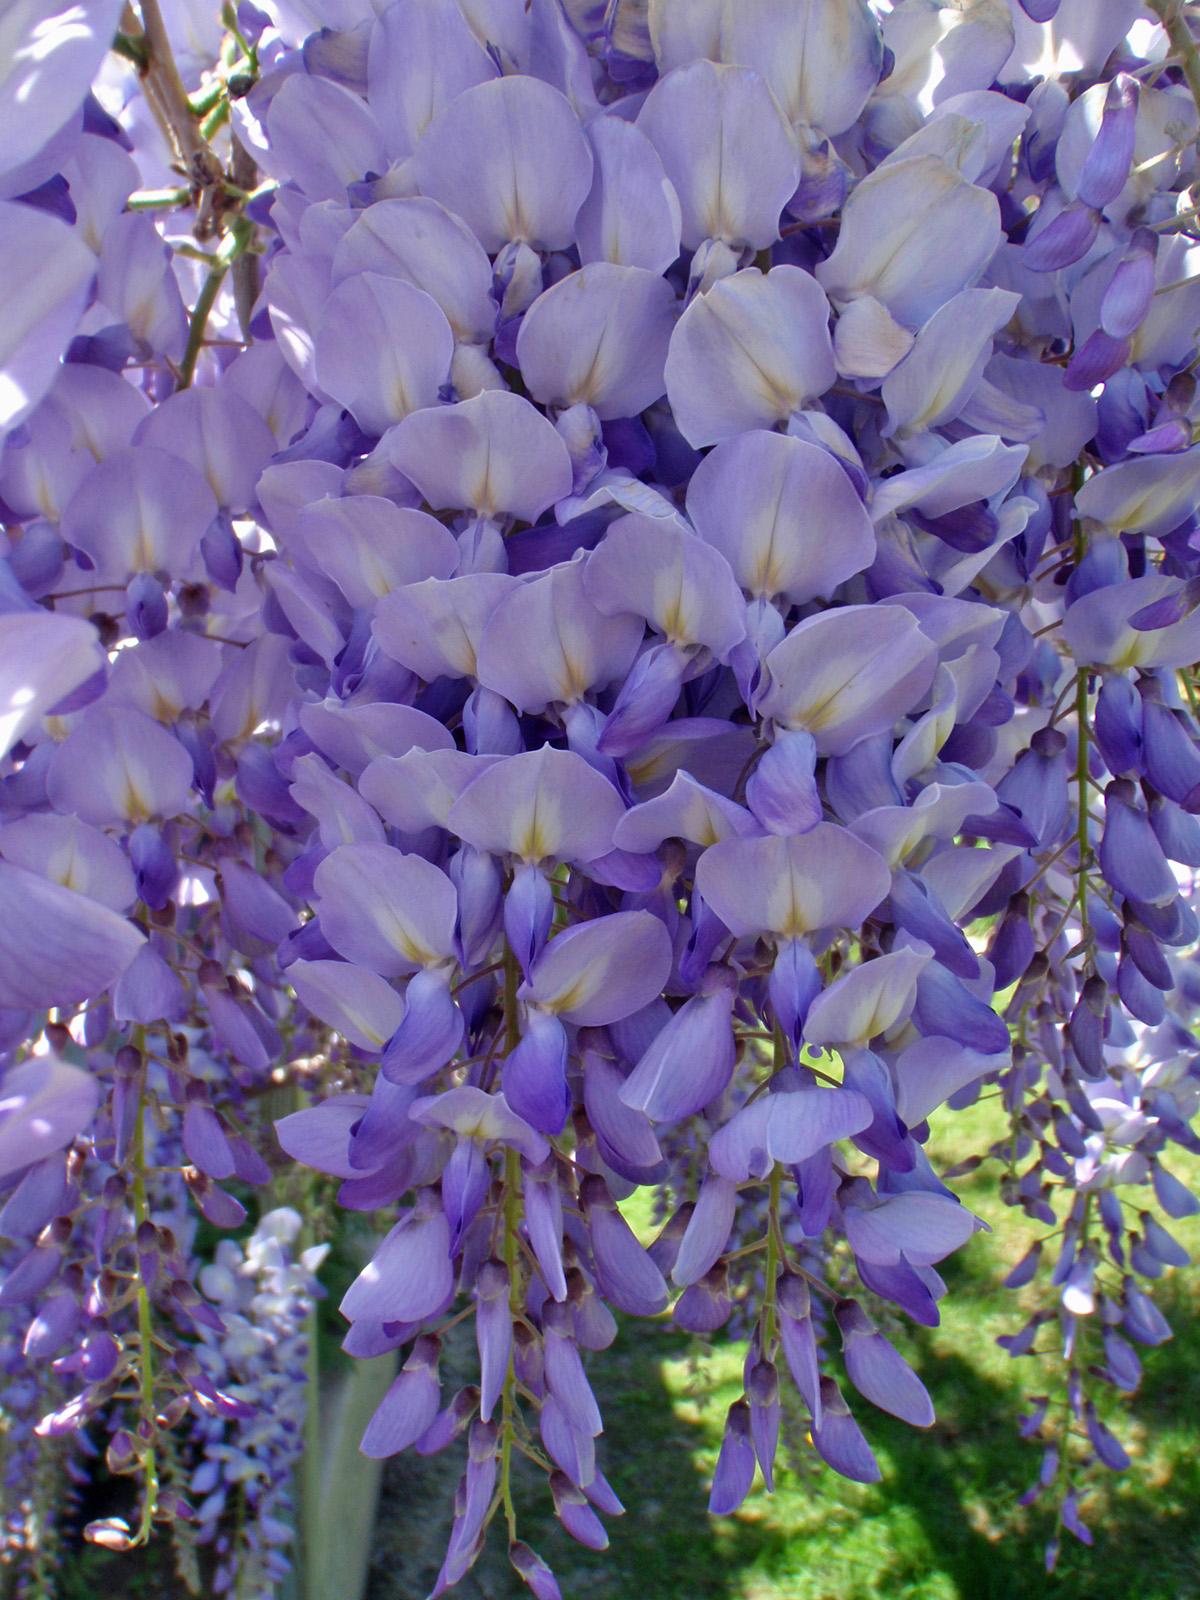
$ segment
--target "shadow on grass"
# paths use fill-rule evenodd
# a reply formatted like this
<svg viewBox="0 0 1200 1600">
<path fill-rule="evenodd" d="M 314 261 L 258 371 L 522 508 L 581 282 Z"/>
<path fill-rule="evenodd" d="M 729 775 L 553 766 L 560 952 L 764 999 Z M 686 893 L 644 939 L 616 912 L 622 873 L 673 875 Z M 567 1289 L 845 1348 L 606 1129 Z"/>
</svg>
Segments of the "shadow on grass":
<svg viewBox="0 0 1200 1600">
<path fill-rule="evenodd" d="M 1142 1351 L 1146 1377 L 1125 1418 L 1119 1411 L 1114 1424 L 1130 1448 L 1134 1463 L 1127 1473 L 1093 1475 L 1081 1508 L 1096 1537 L 1090 1550 L 1064 1533 L 1059 1567 L 1052 1577 L 1043 1572 L 1043 1546 L 1053 1530 L 1056 1506 L 1049 1494 L 1026 1511 L 1016 1501 L 1037 1475 L 1041 1458 L 1039 1446 L 1015 1440 L 1015 1421 L 1027 1384 L 1036 1391 L 1039 1379 L 1030 1362 L 1013 1363 L 1012 1383 L 995 1382 L 958 1356 L 934 1353 L 929 1335 L 917 1329 L 912 1340 L 915 1361 L 935 1400 L 939 1421 L 924 1434 L 884 1417 L 873 1417 L 870 1433 L 890 1454 L 895 1468 L 877 1491 L 889 1505 L 904 1505 L 919 1522 L 938 1571 L 947 1574 L 964 1600 L 1011 1600 L 1030 1595 L 1058 1596 L 1065 1600 L 1200 1600 L 1200 1333 L 1196 1285 L 1175 1279 L 1158 1286 L 1155 1298 L 1175 1329 L 1176 1338 L 1157 1349 Z"/>
</svg>

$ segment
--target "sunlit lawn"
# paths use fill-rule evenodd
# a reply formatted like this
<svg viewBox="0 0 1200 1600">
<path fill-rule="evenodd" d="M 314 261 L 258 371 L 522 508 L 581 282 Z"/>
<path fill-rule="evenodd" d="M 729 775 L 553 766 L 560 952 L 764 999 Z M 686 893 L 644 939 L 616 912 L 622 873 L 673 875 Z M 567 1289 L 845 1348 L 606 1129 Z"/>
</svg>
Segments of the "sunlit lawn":
<svg viewBox="0 0 1200 1600">
<path fill-rule="evenodd" d="M 548 1516 L 544 1493 L 531 1478 L 523 1511 L 522 1532 L 556 1567 L 565 1596 L 639 1600 L 876 1600 L 1011 1600 L 1044 1593 L 1079 1600 L 1184 1600 L 1200 1595 L 1200 1290 L 1191 1274 L 1169 1274 L 1155 1293 L 1177 1331 L 1172 1343 L 1143 1353 L 1147 1377 L 1135 1403 L 1136 1424 L 1116 1423 L 1136 1465 L 1123 1476 L 1110 1475 L 1084 1505 L 1097 1537 L 1091 1552 L 1066 1537 L 1058 1575 L 1044 1576 L 1041 1551 L 1050 1526 L 1049 1510 L 1015 1503 L 1037 1472 L 1040 1452 L 1015 1434 L 1024 1387 L 1041 1387 L 1032 1361 L 1012 1361 L 993 1341 L 1019 1324 L 1018 1297 L 998 1285 L 1037 1231 L 995 1198 L 995 1173 L 986 1168 L 955 1184 L 963 1199 L 994 1226 L 946 1266 L 949 1291 L 938 1330 L 916 1330 L 906 1348 L 933 1395 L 939 1421 L 928 1433 L 910 1429 L 858 1401 L 856 1411 L 879 1455 L 884 1481 L 871 1489 L 844 1483 L 820 1466 L 783 1472 L 774 1498 L 758 1489 L 734 1519 L 710 1519 L 704 1510 L 726 1408 L 740 1391 L 741 1346 L 725 1343 L 697 1360 L 689 1341 L 669 1332 L 628 1322 L 613 1349 L 593 1360 L 592 1373 L 606 1419 L 604 1467 L 629 1511 L 610 1525 L 611 1548 L 601 1556 L 579 1550 Z M 390 1468 L 370 1600 L 420 1600 L 436 1566 L 445 1527 L 420 1476 L 427 1463 L 402 1462 Z M 1003 1130 L 994 1102 L 942 1118 L 933 1138 L 935 1165 L 982 1149 Z M 528 1594 L 506 1570 L 499 1540 L 461 1592 L 472 1600 Z M 1200 1251 L 1200 1226 L 1171 1224 L 1190 1249 Z M 1176 1157 L 1172 1168 L 1186 1178 L 1187 1163 Z"/>
<path fill-rule="evenodd" d="M 783 1469 L 773 1498 L 757 1488 L 737 1517 L 714 1520 L 704 1511 L 726 1408 L 738 1394 L 743 1347 L 726 1340 L 705 1353 L 671 1329 L 626 1321 L 613 1348 L 591 1360 L 592 1378 L 607 1422 L 601 1461 L 629 1513 L 610 1523 L 611 1547 L 600 1556 L 567 1540 L 551 1514 L 543 1481 L 531 1472 L 519 1485 L 520 1533 L 556 1567 L 566 1600 L 1007 1600 L 1046 1595 L 1067 1600 L 1200 1600 L 1200 1274 L 1167 1274 L 1155 1294 L 1177 1332 L 1173 1342 L 1142 1353 L 1147 1374 L 1129 1425 L 1119 1414 L 1114 1424 L 1136 1460 L 1131 1472 L 1106 1478 L 1083 1507 L 1097 1537 L 1091 1552 L 1066 1537 L 1059 1573 L 1045 1577 L 1041 1551 L 1052 1522 L 1048 1508 L 1020 1509 L 1016 1500 L 1037 1474 L 1040 1452 L 1015 1433 L 1022 1394 L 1043 1387 L 1032 1361 L 1011 1361 L 994 1339 L 1020 1325 L 1020 1298 L 998 1285 L 1039 1229 L 998 1203 L 995 1170 L 986 1167 L 954 1184 L 964 1200 L 994 1226 L 946 1264 L 948 1292 L 939 1329 L 912 1331 L 905 1347 L 933 1395 L 939 1421 L 922 1433 L 854 1401 L 883 1469 L 883 1483 L 869 1489 L 839 1481 L 808 1453 L 802 1471 Z M 461 1448 L 433 1460 L 405 1456 L 387 1464 L 367 1600 L 424 1600 L 443 1554 Z M 90 1600 L 97 1594 L 152 1600 L 180 1594 L 164 1541 L 150 1561 L 93 1551 L 69 1563 L 68 1600 Z M 962 1114 L 943 1113 L 930 1149 L 939 1168 L 986 1148 L 1004 1129 L 994 1100 Z M 482 1560 L 457 1591 L 462 1600 L 528 1600 L 528 1592 L 508 1567 L 498 1525 Z M 449 1341 L 442 1366 L 448 1384 L 473 1381 L 473 1351 L 467 1338 Z M 1194 1255 L 1200 1253 L 1200 1225 L 1170 1224 Z M 1171 1169 L 1195 1183 L 1200 1166 L 1173 1155 Z M 332 1354 L 337 1318 L 330 1309 L 328 1348 Z"/>
</svg>

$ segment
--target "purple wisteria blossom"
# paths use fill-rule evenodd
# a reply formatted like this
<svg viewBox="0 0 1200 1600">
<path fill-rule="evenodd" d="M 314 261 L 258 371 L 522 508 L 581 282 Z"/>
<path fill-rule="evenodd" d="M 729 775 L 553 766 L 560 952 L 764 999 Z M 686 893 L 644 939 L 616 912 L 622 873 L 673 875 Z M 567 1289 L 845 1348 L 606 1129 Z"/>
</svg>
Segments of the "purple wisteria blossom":
<svg viewBox="0 0 1200 1600">
<path fill-rule="evenodd" d="M 1196 1154 L 1200 813 L 1200 493 L 1195 328 L 1200 318 L 1195 20 L 1169 0 L 1001 0 L 970 7 L 878 0 L 410 1 L 232 5 L 170 35 L 158 6 L 17 0 L 0 26 L 0 763 L 0 1305 L 23 1355 L 54 1378 L 21 1391 L 20 1470 L 41 1436 L 97 1447 L 137 1502 L 88 1531 L 118 1550 L 181 1518 L 215 1562 L 214 1593 L 275 1594 L 285 1578 L 319 1245 L 341 1211 L 371 1213 L 374 1235 L 340 1301 L 347 1353 L 396 1363 L 361 1439 L 366 1458 L 457 1449 L 462 1461 L 437 1596 L 465 1577 L 494 1523 L 532 1594 L 560 1594 L 517 1522 L 513 1454 L 537 1467 L 565 1532 L 599 1551 L 623 1505 L 598 1464 L 604 1381 L 586 1365 L 631 1317 L 744 1338 L 745 1360 L 710 1488 L 715 1513 L 774 1483 L 781 1441 L 858 1483 L 878 1481 L 869 1407 L 924 1429 L 934 1408 L 894 1333 L 900 1318 L 937 1325 L 944 1262 L 984 1226 L 954 1190 L 955 1176 L 994 1161 L 1003 1198 L 1047 1232 L 1009 1275 L 1032 1309 L 1004 1346 L 1048 1374 L 1028 1423 L 1061 1526 L 1087 1543 L 1085 1473 L 1131 1465 L 1101 1397 L 1138 1387 L 1138 1351 L 1171 1336 L 1151 1283 L 1188 1259 L 1169 1225 L 1200 1205 L 1169 1165 L 1171 1145 Z M 1005 1140 L 935 1171 L 930 1134 L 987 1092 L 1009 1119 Z M 442 1338 L 469 1318 L 477 1373 L 447 1393 Z M 195 1214 L 216 1230 L 255 1229 L 200 1258 Z M 643 1189 L 663 1226 L 651 1240 L 630 1224 Z"/>
</svg>

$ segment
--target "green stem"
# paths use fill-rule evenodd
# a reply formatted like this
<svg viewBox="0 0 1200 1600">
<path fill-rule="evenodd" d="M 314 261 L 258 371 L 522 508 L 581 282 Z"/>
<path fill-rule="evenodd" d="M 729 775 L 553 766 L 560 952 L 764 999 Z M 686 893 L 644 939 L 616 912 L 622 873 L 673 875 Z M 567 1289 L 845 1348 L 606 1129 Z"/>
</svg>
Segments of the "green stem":
<svg viewBox="0 0 1200 1600">
<path fill-rule="evenodd" d="M 153 1316 L 150 1295 L 139 1269 L 136 1275 L 136 1300 L 139 1346 L 139 1381 L 140 1411 L 143 1422 L 153 1429 L 155 1413 L 155 1378 Z M 150 1218 L 147 1195 L 144 1126 L 146 1070 L 143 1064 L 132 1149 L 132 1201 L 136 1234 Z M 155 1448 L 148 1441 L 143 1463 L 145 1482 L 142 1517 L 133 1543 L 142 1545 L 149 1539 L 157 1506 L 159 1484 Z M 144 1030 L 140 1028 L 134 1032 L 134 1046 L 144 1054 Z"/>
<path fill-rule="evenodd" d="M 518 1232 L 520 1217 L 520 1164 L 517 1152 L 509 1148 L 505 1150 L 503 1255 L 509 1273 L 510 1291 L 510 1315 L 514 1317 L 520 1312 L 520 1282 L 518 1270 Z M 502 1395 L 500 1480 L 500 1496 L 504 1509 L 510 1545 L 517 1539 L 517 1526 L 511 1481 L 512 1452 L 515 1433 L 516 1397 L 515 1359 L 511 1346 Z"/>
<path fill-rule="evenodd" d="M 779 1233 L 778 1218 L 782 1172 L 781 1168 L 777 1162 L 771 1172 L 769 1187 L 768 1229 L 764 1297 L 762 1312 L 763 1335 L 762 1340 L 762 1354 L 767 1359 L 771 1359 L 776 1337 L 776 1288 L 779 1264 Z"/>
<path fill-rule="evenodd" d="M 208 321 L 227 271 L 227 264 L 221 263 L 211 269 L 201 289 L 190 319 L 186 346 L 179 370 L 178 388 L 182 390 L 190 385 L 194 376 L 197 362 L 204 340 Z"/>
<path fill-rule="evenodd" d="M 521 1211 L 520 1182 L 521 1173 L 519 1153 L 507 1146 L 504 1154 L 503 1221 L 503 1256 L 509 1275 L 509 1296 L 510 1316 L 515 1321 L 521 1310 L 521 1289 L 519 1271 L 519 1231 Z M 515 1357 L 511 1346 L 501 1400 L 501 1449 L 499 1494 L 504 1510 L 510 1544 L 517 1539 L 517 1526 L 511 1481 L 512 1452 L 515 1434 L 516 1398 Z M 519 1043 L 520 1031 L 517 995 L 520 971 L 515 956 L 506 940 L 504 952 L 504 983 L 503 994 L 506 1052 L 511 1053 Z"/>
<path fill-rule="evenodd" d="M 138 191 L 131 195 L 126 203 L 126 209 L 132 211 L 163 209 L 174 209 L 189 204 L 191 200 L 191 191 L 186 188 L 166 188 L 162 189 Z"/>
<path fill-rule="evenodd" d="M 1087 797 L 1090 739 L 1088 681 L 1088 670 L 1081 667 L 1077 672 L 1076 699 L 1077 741 L 1076 764 L 1076 781 L 1078 788 L 1077 810 L 1078 880 L 1078 906 L 1082 941 L 1088 940 L 1087 880 L 1090 855 Z"/>
<path fill-rule="evenodd" d="M 1150 7 L 1160 19 L 1166 32 L 1174 54 L 1178 56 L 1180 64 L 1198 110 L 1200 110 L 1200 52 L 1183 13 L 1183 8 L 1178 0 L 1149 0 Z"/>
</svg>

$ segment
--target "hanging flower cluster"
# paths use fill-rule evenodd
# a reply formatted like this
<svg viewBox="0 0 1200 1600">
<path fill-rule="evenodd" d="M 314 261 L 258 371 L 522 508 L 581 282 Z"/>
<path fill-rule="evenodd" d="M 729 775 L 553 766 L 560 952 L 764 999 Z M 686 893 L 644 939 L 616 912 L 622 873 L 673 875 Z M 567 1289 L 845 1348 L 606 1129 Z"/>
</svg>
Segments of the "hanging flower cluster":
<svg viewBox="0 0 1200 1600">
<path fill-rule="evenodd" d="M 0 1305 L 27 1309 L 25 1348 L 66 1386 L 41 1432 L 111 1429 L 110 1463 L 140 1475 L 140 1520 L 107 1518 L 94 1537 L 121 1546 L 184 1514 L 267 1594 L 283 1569 L 268 1464 L 296 1448 L 295 1419 L 274 1383 L 303 1387 L 294 1215 L 274 1212 L 200 1273 L 175 1211 L 185 1191 L 217 1228 L 236 1228 L 281 1155 L 336 1180 L 340 1206 L 380 1217 L 384 1235 L 340 1304 L 352 1356 L 400 1352 L 399 1372 L 362 1437 L 367 1456 L 466 1448 L 437 1596 L 468 1572 L 494 1519 L 538 1600 L 560 1591 L 516 1523 L 513 1456 L 538 1466 L 566 1531 L 597 1549 L 621 1503 L 596 1461 L 603 1421 L 582 1356 L 612 1343 L 617 1313 L 748 1335 L 743 1396 L 731 1407 L 709 1505 L 728 1513 L 773 1473 L 783 1414 L 803 1411 L 816 1455 L 846 1478 L 877 1479 L 863 1400 L 921 1428 L 934 1420 L 926 1389 L 880 1328 L 884 1308 L 936 1325 L 943 1262 L 981 1226 L 926 1154 L 931 1113 L 998 1091 L 1011 1123 L 993 1158 L 1004 1198 L 1048 1230 L 1008 1280 L 1041 1292 L 1010 1353 L 1049 1358 L 1025 1431 L 1039 1440 L 1057 1525 L 1090 1542 L 1077 1502 L 1090 1464 L 1128 1465 L 1095 1399 L 1138 1386 L 1137 1348 L 1170 1336 L 1145 1283 L 1188 1258 L 1163 1221 L 1198 1210 L 1168 1151 L 1198 1152 L 1194 869 L 1200 868 L 1200 533 L 1198 46 L 1175 0 L 1003 0 L 973 7 L 922 0 L 352 0 L 231 6 L 171 46 L 157 2 L 98 1 L 84 21 L 20 0 L 0 94 L 0 513 L 0 1043 L 0 1229 L 13 1241 Z M 441 1332 L 472 1318 L 478 1381 L 450 1395 L 438 1379 Z M 178 1494 L 161 1480 L 165 1436 L 185 1422 L 209 1453 Z M 262 1517 L 242 1548 L 215 1531 L 233 1483 Z M 666 1224 L 647 1247 L 621 1206 L 649 1189 Z M 279 1084 L 298 1107 L 267 1126 Z"/>
</svg>

